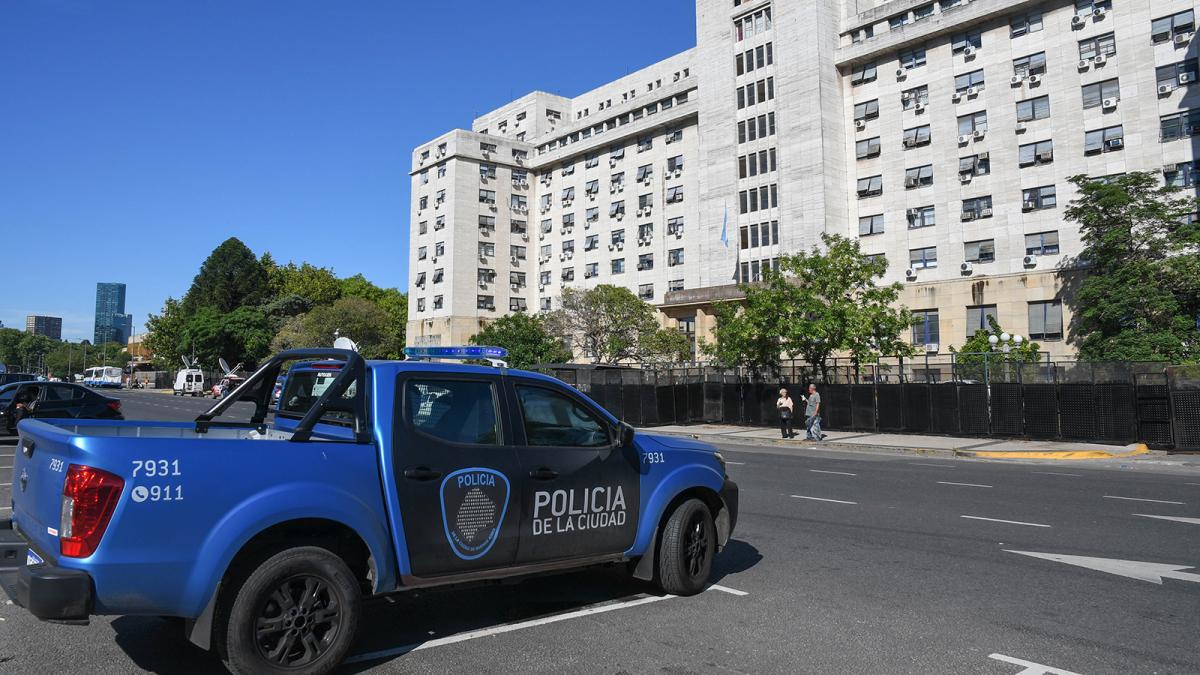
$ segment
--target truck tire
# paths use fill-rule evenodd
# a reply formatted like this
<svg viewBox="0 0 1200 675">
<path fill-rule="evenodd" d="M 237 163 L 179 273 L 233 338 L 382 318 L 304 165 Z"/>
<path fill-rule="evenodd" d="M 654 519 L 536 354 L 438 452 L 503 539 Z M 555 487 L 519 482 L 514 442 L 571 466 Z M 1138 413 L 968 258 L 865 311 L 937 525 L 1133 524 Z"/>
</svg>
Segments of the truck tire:
<svg viewBox="0 0 1200 675">
<path fill-rule="evenodd" d="M 663 530 L 658 559 L 658 584 L 664 592 L 675 595 L 686 596 L 701 592 L 708 582 L 716 549 L 716 536 L 713 518 L 706 504 L 698 499 L 690 499 L 677 506 L 670 516 Z"/>
<path fill-rule="evenodd" d="M 220 651 L 230 671 L 240 675 L 286 673 L 293 675 L 318 675 L 331 672 L 339 665 L 352 645 L 361 611 L 360 586 L 343 560 L 326 549 L 317 547 L 298 547 L 285 550 L 268 558 L 249 574 L 234 595 L 223 627 Z"/>
</svg>

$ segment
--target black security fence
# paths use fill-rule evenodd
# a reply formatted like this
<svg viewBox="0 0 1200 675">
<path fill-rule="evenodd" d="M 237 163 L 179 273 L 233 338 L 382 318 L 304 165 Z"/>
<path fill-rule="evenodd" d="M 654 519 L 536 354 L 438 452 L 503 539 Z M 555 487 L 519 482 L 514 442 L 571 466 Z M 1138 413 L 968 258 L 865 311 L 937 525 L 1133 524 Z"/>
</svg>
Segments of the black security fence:
<svg viewBox="0 0 1200 675">
<path fill-rule="evenodd" d="M 1200 370 L 1144 363 L 1043 362 L 1033 364 L 997 363 L 990 364 L 920 361 L 853 366 L 836 364 L 817 372 L 798 364 L 786 364 L 780 375 L 772 378 L 742 370 L 724 370 L 713 367 L 681 367 L 653 370 L 583 366 L 549 366 L 542 370 L 578 388 L 616 416 L 636 426 L 694 423 L 771 426 L 779 423 L 775 405 L 779 389 L 785 386 L 796 400 L 810 382 L 817 384 L 823 402 L 823 427 L 832 430 L 908 433 L 1126 443 L 1140 441 L 1159 448 L 1200 449 Z"/>
</svg>

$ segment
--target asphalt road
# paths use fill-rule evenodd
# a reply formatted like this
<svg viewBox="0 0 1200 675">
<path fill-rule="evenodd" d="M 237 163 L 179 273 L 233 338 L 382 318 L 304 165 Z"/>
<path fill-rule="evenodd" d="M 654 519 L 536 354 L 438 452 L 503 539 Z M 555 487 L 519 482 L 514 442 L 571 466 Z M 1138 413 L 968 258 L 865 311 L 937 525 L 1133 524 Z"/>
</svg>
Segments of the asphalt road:
<svg viewBox="0 0 1200 675">
<path fill-rule="evenodd" d="M 805 673 L 1020 673 L 1030 662 L 1072 673 L 1200 673 L 1200 570 L 1200 532 L 1200 473 L 1141 462 L 1100 468 L 1079 462 L 1013 464 L 880 453 L 726 446 L 730 474 L 741 485 L 741 514 L 734 542 L 717 558 L 716 587 L 694 598 L 661 597 L 614 571 L 604 570 L 466 590 L 430 592 L 372 601 L 348 672 L 425 673 L 480 671 L 645 673 L 738 672 Z M 221 673 L 217 660 L 186 642 L 175 625 L 152 617 L 101 618 L 84 628 L 41 624 L 15 606 L 0 606 L 0 672 L 129 673 Z M 207 403 L 145 392 L 123 394 L 128 418 L 192 419 Z M 1107 563 L 1101 558 L 1164 564 L 1161 568 Z M 0 467 L 10 466 L 13 447 L 0 447 Z M 0 503 L 8 504 L 8 486 L 0 486 Z M 1106 567 L 1138 578 L 1092 569 Z M 0 468 L 0 482 L 12 482 Z"/>
</svg>

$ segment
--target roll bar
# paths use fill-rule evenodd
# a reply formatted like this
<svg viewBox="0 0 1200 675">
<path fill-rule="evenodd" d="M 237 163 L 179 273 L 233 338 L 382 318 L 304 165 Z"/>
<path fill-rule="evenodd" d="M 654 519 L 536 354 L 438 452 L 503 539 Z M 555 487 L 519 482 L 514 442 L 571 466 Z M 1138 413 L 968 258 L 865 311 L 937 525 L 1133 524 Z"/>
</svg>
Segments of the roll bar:
<svg viewBox="0 0 1200 675">
<path fill-rule="evenodd" d="M 341 361 L 345 364 L 331 384 L 310 408 L 294 430 L 290 440 L 294 442 L 304 442 L 311 439 L 313 427 L 330 411 L 350 412 L 353 416 L 353 430 L 356 442 L 369 442 L 365 398 L 365 361 L 359 354 L 351 350 L 327 348 L 289 350 L 276 354 L 235 389 L 195 419 L 195 432 L 203 434 L 213 427 L 245 428 L 254 427 L 265 433 L 264 421 L 268 412 L 274 385 L 284 363 L 291 361 L 312 360 L 330 360 Z M 249 423 L 235 422 L 218 422 L 212 421 L 242 399 L 254 401 L 255 411 Z M 341 398 L 355 380 L 361 382 L 354 397 L 347 402 Z"/>
</svg>

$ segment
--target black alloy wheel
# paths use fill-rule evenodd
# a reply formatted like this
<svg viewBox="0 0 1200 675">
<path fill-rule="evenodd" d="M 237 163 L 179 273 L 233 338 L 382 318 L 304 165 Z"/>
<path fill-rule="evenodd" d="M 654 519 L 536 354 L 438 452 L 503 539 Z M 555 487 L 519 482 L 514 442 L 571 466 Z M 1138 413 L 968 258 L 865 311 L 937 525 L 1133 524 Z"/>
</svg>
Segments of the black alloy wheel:
<svg viewBox="0 0 1200 675">
<path fill-rule="evenodd" d="M 337 591 L 326 580 L 314 575 L 300 574 L 286 579 L 268 596 L 259 609 L 255 629 L 256 643 L 260 656 L 268 662 L 283 668 L 294 668 L 306 666 L 316 661 L 331 648 L 342 629 L 342 613 Z"/>
</svg>

